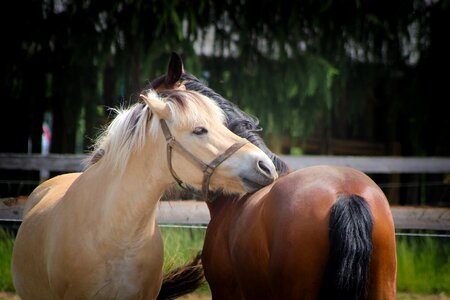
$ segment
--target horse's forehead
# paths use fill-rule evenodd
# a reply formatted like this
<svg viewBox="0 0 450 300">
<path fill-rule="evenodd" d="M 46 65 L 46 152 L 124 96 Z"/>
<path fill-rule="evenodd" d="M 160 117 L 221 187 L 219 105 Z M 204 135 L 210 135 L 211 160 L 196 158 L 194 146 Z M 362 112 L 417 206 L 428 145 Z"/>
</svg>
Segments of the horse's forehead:
<svg viewBox="0 0 450 300">
<path fill-rule="evenodd" d="M 195 96 L 183 99 L 183 103 L 172 102 L 172 105 L 176 107 L 177 114 L 176 112 L 175 118 L 179 120 L 181 124 L 181 126 L 185 126 L 189 124 L 194 125 L 207 124 L 216 126 L 219 125 L 224 125 L 225 117 L 223 111 L 211 100 L 204 96 L 200 95 L 193 95 Z M 181 116 L 177 116 L 178 113 Z"/>
</svg>

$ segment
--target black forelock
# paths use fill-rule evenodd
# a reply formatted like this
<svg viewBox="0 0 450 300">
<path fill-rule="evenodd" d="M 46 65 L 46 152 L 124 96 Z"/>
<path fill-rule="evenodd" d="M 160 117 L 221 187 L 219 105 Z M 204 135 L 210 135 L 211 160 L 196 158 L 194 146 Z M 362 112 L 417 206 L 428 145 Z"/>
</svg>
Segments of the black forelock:
<svg viewBox="0 0 450 300">
<path fill-rule="evenodd" d="M 251 116 L 244 112 L 237 106 L 233 103 L 227 100 L 213 90 L 202 83 L 199 79 L 192 75 L 187 73 L 182 73 L 181 79 L 188 90 L 192 90 L 200 93 L 216 101 L 224 112 L 226 113 L 228 127 L 233 124 L 245 124 L 248 130 L 253 130 L 260 131 L 259 120 L 255 117 Z"/>
<path fill-rule="evenodd" d="M 227 119 L 227 123 L 233 120 L 243 120 L 252 119 L 252 122 L 260 122 L 255 118 L 253 119 L 242 111 L 234 104 L 224 98 L 213 90 L 208 87 L 204 84 L 197 78 L 191 74 L 183 73 L 181 79 L 185 86 L 188 90 L 192 90 L 200 93 L 216 101 L 224 112 L 226 113 Z"/>
<path fill-rule="evenodd" d="M 240 136 L 247 139 L 252 143 L 265 152 L 272 160 L 279 174 L 283 174 L 288 172 L 288 166 L 276 155 L 268 149 L 258 132 L 262 131 L 262 127 L 260 126 L 258 118 L 249 115 L 243 111 L 238 106 L 227 100 L 210 88 L 208 87 L 192 74 L 183 73 L 180 78 L 187 90 L 192 90 L 200 93 L 214 100 L 221 108 L 225 112 L 227 120 L 227 126 L 231 131 Z"/>
</svg>

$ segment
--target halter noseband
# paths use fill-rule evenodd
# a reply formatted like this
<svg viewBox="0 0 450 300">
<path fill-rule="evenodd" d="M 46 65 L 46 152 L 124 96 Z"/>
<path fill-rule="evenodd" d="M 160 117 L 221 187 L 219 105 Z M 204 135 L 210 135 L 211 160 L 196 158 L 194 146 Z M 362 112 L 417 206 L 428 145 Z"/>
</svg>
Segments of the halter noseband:
<svg viewBox="0 0 450 300">
<path fill-rule="evenodd" d="M 231 146 L 221 154 L 208 164 L 204 162 L 195 156 L 179 143 L 171 133 L 169 128 L 165 120 L 161 119 L 160 122 L 163 133 L 166 139 L 167 145 L 167 157 L 169 169 L 173 177 L 179 185 L 181 187 L 191 192 L 195 192 L 194 190 L 185 185 L 181 179 L 177 175 L 172 166 L 172 149 L 179 151 L 181 155 L 190 160 L 191 162 L 202 170 L 203 174 L 202 190 L 202 194 L 208 202 L 209 183 L 212 175 L 217 167 L 224 161 L 232 155 L 238 150 L 246 144 L 250 142 L 243 138 Z"/>
</svg>

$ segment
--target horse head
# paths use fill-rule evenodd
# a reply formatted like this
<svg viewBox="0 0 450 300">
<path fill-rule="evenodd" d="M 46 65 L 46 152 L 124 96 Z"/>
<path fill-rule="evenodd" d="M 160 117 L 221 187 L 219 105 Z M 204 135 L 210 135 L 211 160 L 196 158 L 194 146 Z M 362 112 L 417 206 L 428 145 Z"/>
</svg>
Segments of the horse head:
<svg viewBox="0 0 450 300">
<path fill-rule="evenodd" d="M 257 118 L 249 115 L 243 111 L 233 103 L 226 99 L 204 84 L 197 78 L 193 75 L 185 72 L 182 60 L 180 56 L 173 52 L 170 58 L 167 70 L 167 73 L 152 81 L 147 87 L 159 92 L 170 90 L 186 90 L 198 92 L 214 100 L 224 112 L 226 116 L 226 126 L 233 132 L 239 136 L 248 140 L 262 150 L 266 155 L 270 157 L 275 166 L 278 173 L 283 174 L 288 173 L 288 166 L 275 154 L 268 148 L 259 134 L 263 130 Z"/>
<path fill-rule="evenodd" d="M 273 182 L 278 175 L 271 160 L 257 147 L 233 133 L 224 125 L 225 119 L 223 112 L 213 100 L 194 91 L 169 90 L 159 94 L 151 89 L 140 95 L 144 103 L 138 103 L 128 110 L 120 111 L 100 140 L 97 147 L 103 151 L 103 157 L 99 162 L 115 167 L 119 174 L 132 167 L 155 172 L 148 177 L 157 178 L 168 183 L 175 181 L 184 182 L 198 190 L 200 186 L 206 199 L 209 189 L 235 193 L 252 192 Z M 95 150 L 92 155 L 98 155 Z"/>
</svg>

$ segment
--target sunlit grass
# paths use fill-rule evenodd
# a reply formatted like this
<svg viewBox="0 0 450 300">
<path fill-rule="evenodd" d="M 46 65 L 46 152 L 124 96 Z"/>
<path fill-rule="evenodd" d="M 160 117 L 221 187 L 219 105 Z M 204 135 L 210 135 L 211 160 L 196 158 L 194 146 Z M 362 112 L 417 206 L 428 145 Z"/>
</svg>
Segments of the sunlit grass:
<svg viewBox="0 0 450 300">
<path fill-rule="evenodd" d="M 397 253 L 398 265 L 397 286 L 398 292 L 406 292 L 422 294 L 431 294 L 440 295 L 445 299 L 450 293 L 450 242 L 448 238 L 397 237 Z M 163 236 L 165 253 L 164 270 L 166 272 L 176 267 L 190 262 L 202 248 L 206 229 L 196 228 L 170 228 L 162 227 L 161 230 Z M 0 229 L 0 291 L 14 291 L 14 287 L 12 281 L 10 264 L 14 238 L 11 235 Z M 209 290 L 207 285 L 199 291 L 206 294 Z M 406 296 L 400 299 L 413 299 Z"/>
<path fill-rule="evenodd" d="M 12 235 L 0 228 L 0 291 L 15 291 L 14 286 L 12 281 L 11 266 L 11 257 L 14 241 L 14 239 Z"/>
<path fill-rule="evenodd" d="M 160 227 L 164 242 L 164 272 L 167 272 L 175 267 L 183 265 L 192 261 L 193 258 L 202 250 L 206 229 L 200 228 L 174 228 Z M 206 282 L 205 285 L 197 291 L 203 293 L 209 293 L 209 288 Z"/>
<path fill-rule="evenodd" d="M 164 242 L 164 271 L 167 271 L 173 268 L 191 261 L 203 247 L 203 242 L 206 230 L 207 229 L 191 228 L 174 228 L 160 227 Z"/>
<path fill-rule="evenodd" d="M 401 291 L 428 294 L 437 294 L 442 293 L 450 295 L 450 241 L 445 238 L 417 237 L 399 237 L 397 240 L 397 258 L 398 264 L 397 289 Z"/>
</svg>

